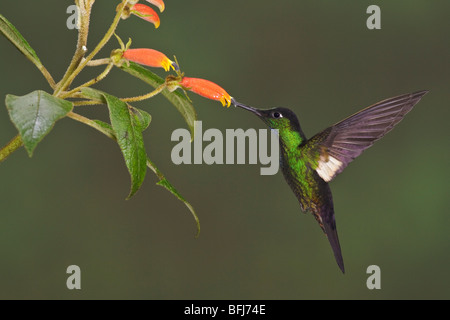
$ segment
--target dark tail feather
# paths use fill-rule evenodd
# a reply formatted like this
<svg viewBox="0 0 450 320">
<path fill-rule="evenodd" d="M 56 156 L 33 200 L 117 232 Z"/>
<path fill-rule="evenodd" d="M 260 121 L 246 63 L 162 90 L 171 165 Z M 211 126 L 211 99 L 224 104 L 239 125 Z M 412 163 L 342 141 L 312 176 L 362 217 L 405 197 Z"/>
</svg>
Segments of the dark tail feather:
<svg viewBox="0 0 450 320">
<path fill-rule="evenodd" d="M 332 223 L 330 223 L 324 222 L 323 227 L 331 246 L 337 263 L 342 272 L 345 273 L 344 263 L 342 255 L 339 241 L 335 222 L 334 221 L 334 216 L 333 219 Z"/>
<path fill-rule="evenodd" d="M 344 264 L 339 241 L 337 231 L 334 213 L 334 209 L 331 191 L 327 184 L 324 192 L 326 193 L 325 202 L 320 208 L 318 214 L 314 214 L 319 223 L 323 230 L 325 232 L 331 246 L 337 263 L 342 272 L 345 273 Z"/>
</svg>

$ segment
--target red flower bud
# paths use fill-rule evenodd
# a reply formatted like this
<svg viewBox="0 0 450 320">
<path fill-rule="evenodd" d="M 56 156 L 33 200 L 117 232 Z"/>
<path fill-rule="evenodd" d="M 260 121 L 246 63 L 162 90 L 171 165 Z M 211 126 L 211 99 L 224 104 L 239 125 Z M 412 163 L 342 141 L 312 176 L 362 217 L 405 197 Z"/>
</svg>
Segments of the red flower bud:
<svg viewBox="0 0 450 320">
<path fill-rule="evenodd" d="M 160 20 L 158 14 L 150 7 L 146 5 L 137 3 L 131 8 L 131 13 L 145 20 L 154 24 L 156 29 L 157 28 L 158 28 L 160 24 Z"/>
<path fill-rule="evenodd" d="M 232 97 L 221 87 L 214 83 L 208 80 L 196 78 L 183 77 L 179 84 L 185 89 L 193 92 L 204 97 L 221 102 L 223 106 L 229 107 L 232 101 Z"/>
<path fill-rule="evenodd" d="M 151 49 L 147 49 L 128 49 L 124 52 L 122 57 L 130 61 L 136 62 L 136 63 L 144 65 L 151 67 L 161 67 L 165 69 L 165 71 L 169 71 L 171 69 L 178 70 L 177 64 L 169 59 L 166 55 L 156 50 Z"/>
<path fill-rule="evenodd" d="M 148 2 L 158 7 L 161 13 L 162 12 L 163 12 L 165 8 L 165 4 L 164 4 L 163 0 L 145 0 Z"/>
</svg>

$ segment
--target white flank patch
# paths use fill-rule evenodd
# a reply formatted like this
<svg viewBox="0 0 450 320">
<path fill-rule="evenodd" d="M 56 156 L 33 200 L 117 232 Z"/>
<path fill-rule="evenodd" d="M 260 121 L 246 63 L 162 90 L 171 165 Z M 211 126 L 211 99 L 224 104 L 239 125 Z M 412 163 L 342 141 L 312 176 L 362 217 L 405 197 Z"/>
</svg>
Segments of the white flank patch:
<svg viewBox="0 0 450 320">
<path fill-rule="evenodd" d="M 337 171 L 341 168 L 342 164 L 342 162 L 331 156 L 328 156 L 328 159 L 325 158 L 327 157 L 321 156 L 318 163 L 318 168 L 317 166 L 316 171 L 323 180 L 327 182 L 331 181 L 332 179 L 335 175 Z"/>
</svg>

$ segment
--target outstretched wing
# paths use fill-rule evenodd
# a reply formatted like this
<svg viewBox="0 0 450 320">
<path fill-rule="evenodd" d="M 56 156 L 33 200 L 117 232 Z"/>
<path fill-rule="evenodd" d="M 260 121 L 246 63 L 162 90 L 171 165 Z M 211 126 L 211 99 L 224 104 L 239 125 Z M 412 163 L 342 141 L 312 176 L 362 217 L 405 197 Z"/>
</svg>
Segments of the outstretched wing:
<svg viewBox="0 0 450 320">
<path fill-rule="evenodd" d="M 413 93 L 402 95 L 379 102 L 356 113 L 321 132 L 310 139 L 307 142 L 302 148 L 311 155 L 315 155 L 320 154 L 315 170 L 321 178 L 328 182 L 330 181 L 345 168 L 348 164 L 376 141 L 381 138 L 393 128 L 420 100 L 428 91 L 421 91 Z"/>
</svg>

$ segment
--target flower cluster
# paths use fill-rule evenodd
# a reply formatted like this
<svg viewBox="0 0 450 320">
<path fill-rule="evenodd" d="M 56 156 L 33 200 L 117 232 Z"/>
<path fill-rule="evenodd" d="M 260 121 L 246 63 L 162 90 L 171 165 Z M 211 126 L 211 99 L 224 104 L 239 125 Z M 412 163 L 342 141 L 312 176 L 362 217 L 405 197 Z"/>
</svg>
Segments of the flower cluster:
<svg viewBox="0 0 450 320">
<path fill-rule="evenodd" d="M 130 49 L 128 47 L 122 48 L 120 58 L 150 67 L 160 67 L 167 71 L 171 69 L 175 70 L 178 76 L 176 81 L 171 81 L 172 89 L 181 88 L 195 93 L 206 98 L 222 102 L 223 106 L 229 107 L 234 99 L 221 87 L 213 82 L 204 79 L 185 77 L 179 70 L 178 65 L 164 54 L 156 50 L 144 48 Z M 122 18 L 126 19 L 132 14 L 152 23 L 158 28 L 160 24 L 160 19 L 157 13 L 150 7 L 146 5 L 138 3 L 138 1 L 132 1 L 129 8 L 124 11 Z M 145 0 L 158 7 L 161 13 L 164 11 L 165 7 L 163 0 Z"/>
</svg>

